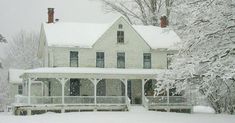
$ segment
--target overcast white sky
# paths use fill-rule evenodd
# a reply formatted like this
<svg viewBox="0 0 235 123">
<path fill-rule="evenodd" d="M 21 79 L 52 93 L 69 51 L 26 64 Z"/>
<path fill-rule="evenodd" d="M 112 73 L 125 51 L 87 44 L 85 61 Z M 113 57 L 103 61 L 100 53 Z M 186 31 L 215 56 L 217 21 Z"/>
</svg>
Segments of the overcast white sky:
<svg viewBox="0 0 235 123">
<path fill-rule="evenodd" d="M 55 8 L 55 18 L 59 18 L 61 20 L 59 21 L 72 22 L 87 22 L 104 23 L 108 22 L 113 21 L 113 18 L 117 18 L 118 14 L 109 13 L 105 13 L 103 6 L 99 1 L 100 0 L 0 0 L 0 33 L 6 37 L 9 38 L 21 30 L 31 31 L 32 30 L 36 31 L 40 31 L 40 26 L 42 22 L 47 22 L 47 7 L 51 7 Z"/>
</svg>

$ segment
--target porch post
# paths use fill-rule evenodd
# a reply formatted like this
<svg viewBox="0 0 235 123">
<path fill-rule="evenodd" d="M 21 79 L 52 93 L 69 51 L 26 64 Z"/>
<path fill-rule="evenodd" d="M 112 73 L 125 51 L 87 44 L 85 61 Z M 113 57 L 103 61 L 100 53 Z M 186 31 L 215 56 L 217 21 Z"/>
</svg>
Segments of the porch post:
<svg viewBox="0 0 235 123">
<path fill-rule="evenodd" d="M 128 98 L 128 95 L 127 90 L 128 92 L 127 83 L 127 79 L 119 79 L 124 83 L 125 89 L 125 102 L 128 103 L 127 96 Z"/>
<path fill-rule="evenodd" d="M 68 78 L 55 78 L 61 83 L 62 87 L 62 103 L 63 105 L 65 101 L 64 98 L 64 90 L 65 84 L 68 80 Z"/>
<path fill-rule="evenodd" d="M 32 104 L 31 103 L 31 78 L 29 78 L 28 81 L 28 105 Z"/>
<path fill-rule="evenodd" d="M 169 103 L 170 103 L 169 96 L 169 82 L 167 85 L 167 106 L 168 104 L 167 112 L 170 112 Z"/>
<path fill-rule="evenodd" d="M 94 82 L 94 101 L 95 105 L 97 105 L 97 101 L 96 97 L 97 93 L 96 95 L 97 91 L 97 79 L 94 79 L 93 84 Z"/>
<path fill-rule="evenodd" d="M 65 83 L 63 82 L 61 82 L 62 86 L 62 104 L 64 104 L 64 89 Z"/>
<path fill-rule="evenodd" d="M 24 78 L 23 81 L 23 95 L 27 95 L 27 82 Z"/>
<path fill-rule="evenodd" d="M 142 79 L 142 105 L 145 99 L 144 90 L 145 81 L 146 80 Z"/>
<path fill-rule="evenodd" d="M 127 81 L 127 79 L 124 79 L 125 91 L 125 98 L 127 99 L 128 95 L 127 91 L 128 92 L 127 84 L 128 86 Z M 126 104 L 128 101 L 128 100 L 126 100 Z"/>
<path fill-rule="evenodd" d="M 45 83 L 41 82 L 41 88 L 42 96 L 44 96 L 44 84 Z"/>
</svg>

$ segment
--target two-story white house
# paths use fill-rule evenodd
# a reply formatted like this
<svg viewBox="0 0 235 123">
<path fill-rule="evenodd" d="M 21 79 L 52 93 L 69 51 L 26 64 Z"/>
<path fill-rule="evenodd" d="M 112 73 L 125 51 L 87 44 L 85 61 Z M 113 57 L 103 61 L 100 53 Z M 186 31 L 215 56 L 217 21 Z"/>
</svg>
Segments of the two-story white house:
<svg viewBox="0 0 235 123">
<path fill-rule="evenodd" d="M 48 22 L 42 24 L 40 38 L 38 57 L 43 60 L 43 67 L 26 71 L 21 76 L 23 79 L 23 96 L 17 96 L 14 106 L 14 110 L 15 114 L 35 114 L 47 111 L 63 112 L 82 111 L 129 110 L 130 105 L 142 105 L 150 110 L 165 110 L 169 111 L 177 109 L 190 109 L 187 102 L 187 99 L 182 96 L 172 96 L 169 92 L 164 95 L 154 97 L 154 87 L 157 80 L 157 75 L 168 68 L 172 55 L 177 53 L 176 44 L 181 40 L 172 29 L 168 28 L 165 22 L 161 22 L 161 27 L 152 26 L 132 25 L 127 22 L 122 16 L 111 23 L 105 24 L 83 23 L 78 23 L 54 22 L 54 8 L 48 8 Z M 39 82 L 43 83 L 40 95 L 35 94 L 33 86 L 34 82 Z"/>
</svg>

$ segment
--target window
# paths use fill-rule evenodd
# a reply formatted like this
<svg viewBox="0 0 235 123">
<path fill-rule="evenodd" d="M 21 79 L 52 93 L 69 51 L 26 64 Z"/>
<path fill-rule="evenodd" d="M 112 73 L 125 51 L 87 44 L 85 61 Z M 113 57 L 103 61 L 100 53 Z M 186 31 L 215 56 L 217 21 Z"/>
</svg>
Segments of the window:
<svg viewBox="0 0 235 123">
<path fill-rule="evenodd" d="M 18 94 L 22 95 L 23 93 L 23 86 L 22 85 L 18 85 Z"/>
<path fill-rule="evenodd" d="M 124 31 L 117 31 L 117 43 L 124 43 Z"/>
<path fill-rule="evenodd" d="M 123 27 L 122 23 L 121 25 L 120 23 L 118 26 L 119 29 L 122 29 Z"/>
<path fill-rule="evenodd" d="M 97 96 L 106 96 L 106 83 L 105 79 L 102 79 L 102 81 L 101 79 L 97 85 Z"/>
<path fill-rule="evenodd" d="M 104 52 L 97 52 L 96 55 L 96 67 L 103 68 L 104 68 Z"/>
<path fill-rule="evenodd" d="M 143 68 L 147 69 L 151 69 L 151 53 L 144 53 L 143 56 Z"/>
<path fill-rule="evenodd" d="M 70 51 L 70 67 L 78 67 L 78 52 L 76 51 Z"/>
<path fill-rule="evenodd" d="M 173 55 L 173 54 L 167 54 L 167 69 L 171 69 L 170 64 L 171 66 Z"/>
<path fill-rule="evenodd" d="M 117 68 L 125 68 L 125 53 L 124 52 L 121 52 L 117 53 Z"/>
<path fill-rule="evenodd" d="M 70 79 L 70 96 L 80 96 L 80 88 L 81 84 L 80 83 L 80 79 Z"/>
</svg>

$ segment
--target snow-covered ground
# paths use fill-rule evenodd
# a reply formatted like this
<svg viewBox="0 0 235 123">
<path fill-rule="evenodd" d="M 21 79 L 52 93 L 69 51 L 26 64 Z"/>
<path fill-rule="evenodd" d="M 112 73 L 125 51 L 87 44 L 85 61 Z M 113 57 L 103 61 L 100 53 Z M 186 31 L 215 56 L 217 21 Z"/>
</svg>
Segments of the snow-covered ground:
<svg viewBox="0 0 235 123">
<path fill-rule="evenodd" d="M 66 113 L 62 114 L 48 113 L 40 115 L 26 116 L 15 116 L 10 114 L 4 113 L 0 113 L 0 123 L 235 123 L 235 116 L 233 115 L 227 115 L 205 114 L 192 114 L 170 113 L 154 112 L 148 111 L 143 111 L 141 112 L 86 112 Z"/>
</svg>

